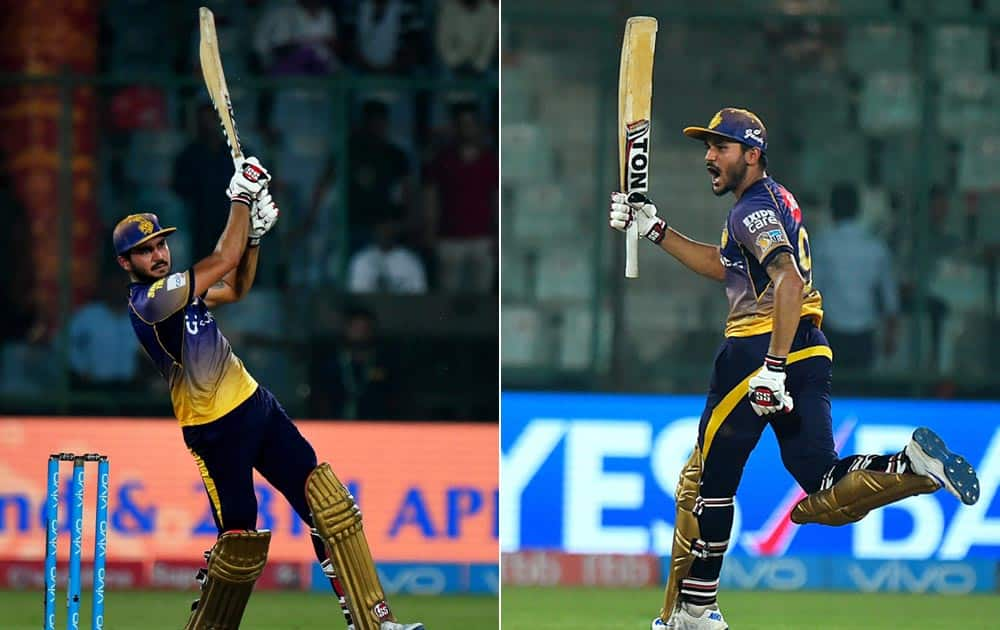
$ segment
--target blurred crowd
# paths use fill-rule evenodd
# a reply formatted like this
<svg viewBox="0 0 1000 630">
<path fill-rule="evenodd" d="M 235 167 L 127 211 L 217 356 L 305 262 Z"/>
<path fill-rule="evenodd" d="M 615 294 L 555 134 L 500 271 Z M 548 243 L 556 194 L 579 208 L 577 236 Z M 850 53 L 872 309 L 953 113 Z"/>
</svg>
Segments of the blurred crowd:
<svg viewBox="0 0 1000 630">
<path fill-rule="evenodd" d="M 1000 172 L 992 167 L 1000 150 L 1000 31 L 991 26 L 999 11 L 993 4 L 967 0 L 944 3 L 896 1 L 753 2 L 683 8 L 666 2 L 659 6 L 652 117 L 656 132 L 650 167 L 651 194 L 672 225 L 702 242 L 718 243 L 720 222 L 733 198 L 714 198 L 698 175 L 704 151 L 677 132 L 686 125 L 703 124 L 723 106 L 746 107 L 760 116 L 768 127 L 768 172 L 794 193 L 803 210 L 813 257 L 814 283 L 824 296 L 824 327 L 833 342 L 839 394 L 988 397 L 998 381 L 991 360 L 1000 347 L 998 261 L 1000 249 Z M 502 151 L 503 261 L 501 328 L 505 387 L 699 392 L 719 340 L 727 306 L 724 295 L 668 257 L 642 253 L 642 277 L 624 282 L 619 267 L 623 253 L 600 217 L 617 159 L 614 136 L 594 120 L 613 120 L 618 58 L 606 53 L 621 42 L 621 18 L 607 2 L 554 2 L 548 9 L 574 20 L 574 33 L 555 33 L 530 16 L 535 5 L 529 0 L 508 0 L 504 6 Z M 568 224 L 585 226 L 571 243 L 546 237 Z M 743 25 L 738 46 L 717 46 L 731 22 Z M 542 217 L 534 210 L 542 204 L 566 211 Z"/>
<path fill-rule="evenodd" d="M 106 3 L 100 14 L 98 72 L 109 77 L 149 77 L 98 86 L 96 163 L 99 271 L 88 298 L 72 305 L 66 330 L 48 329 L 29 299 L 30 271 L 18 252 L 29 240 L 16 240 L 6 254 L 19 280 L 5 284 L 5 312 L 1 394 L 36 397 L 51 386 L 61 365 L 69 366 L 71 390 L 103 394 L 166 391 L 134 341 L 126 310 L 125 277 L 112 258 L 110 236 L 114 223 L 131 212 L 150 211 L 178 231 L 168 239 L 175 269 L 184 269 L 212 251 L 229 214 L 224 191 L 233 170 L 229 150 L 202 82 L 198 51 L 197 5 L 205 4 L 214 10 L 221 54 L 245 155 L 257 155 L 273 174 L 272 193 L 282 212 L 277 228 L 264 241 L 256 283 L 247 303 L 226 307 L 235 349 L 270 388 L 290 394 L 295 411 L 334 418 L 495 418 L 496 349 L 469 370 L 467 362 L 444 360 L 442 370 L 462 370 L 455 383 L 473 382 L 468 391 L 493 391 L 488 400 L 456 396 L 453 404 L 443 403 L 447 380 L 440 380 L 426 396 L 409 375 L 454 343 L 496 340 L 497 241 L 498 3 L 494 0 L 260 0 L 169 3 L 125 0 Z M 31 218 L 10 187 L 0 186 L 4 206 L 12 209 L 11 232 L 26 231 Z M 413 327 L 394 314 L 405 308 L 439 314 L 430 324 Z M 409 339 L 414 328 L 425 332 L 421 340 Z"/>
</svg>

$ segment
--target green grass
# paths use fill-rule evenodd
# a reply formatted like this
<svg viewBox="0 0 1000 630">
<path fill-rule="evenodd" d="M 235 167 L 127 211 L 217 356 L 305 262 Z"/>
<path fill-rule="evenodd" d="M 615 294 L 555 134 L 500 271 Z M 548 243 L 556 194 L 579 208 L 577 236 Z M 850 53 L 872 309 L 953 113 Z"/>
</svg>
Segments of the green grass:
<svg viewBox="0 0 1000 630">
<path fill-rule="evenodd" d="M 262 591 L 253 593 L 244 615 L 240 630 L 313 630 L 346 628 L 338 603 L 333 594 Z M 389 603 L 400 621 L 423 621 L 430 630 L 457 630 L 498 628 L 498 606 L 496 596 L 401 596 L 390 597 Z M 105 613 L 107 630 L 178 630 L 187 621 L 189 606 L 195 597 L 195 592 L 118 591 L 106 593 Z M 5 630 L 38 630 L 43 622 L 42 593 L 37 591 L 0 591 L 0 626 Z M 66 627 L 65 593 L 60 591 L 57 598 L 57 629 Z M 90 602 L 88 591 L 81 606 L 81 628 L 90 629 Z"/>
<path fill-rule="evenodd" d="M 896 628 L 911 630 L 974 630 L 1000 627 L 1000 599 L 994 595 L 947 596 L 936 595 L 836 593 L 722 592 L 719 600 L 721 609 L 731 627 L 736 630 L 858 630 Z M 618 630 L 648 630 L 662 602 L 662 589 L 621 590 L 574 588 L 527 588 L 503 587 L 502 592 L 502 630 Z"/>
</svg>

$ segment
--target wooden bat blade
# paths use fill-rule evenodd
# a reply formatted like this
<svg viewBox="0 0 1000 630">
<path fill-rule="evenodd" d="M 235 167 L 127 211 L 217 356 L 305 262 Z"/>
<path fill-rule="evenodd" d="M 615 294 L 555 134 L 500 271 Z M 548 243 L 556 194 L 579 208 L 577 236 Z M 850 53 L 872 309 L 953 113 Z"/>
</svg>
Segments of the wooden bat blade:
<svg viewBox="0 0 1000 630">
<path fill-rule="evenodd" d="M 650 150 L 650 129 L 653 61 L 658 23 L 654 17 L 637 16 L 627 19 L 622 46 L 619 81 L 619 162 L 621 191 L 627 193 L 648 191 L 648 174 Z M 626 232 L 626 260 L 625 277 L 638 278 L 638 227 L 633 223 Z"/>
<path fill-rule="evenodd" d="M 200 63 L 204 80 L 212 103 L 219 117 L 234 163 L 243 157 L 241 145 L 219 51 L 214 16 L 211 10 L 202 6 L 199 10 L 200 39 L 199 48 Z"/>
</svg>

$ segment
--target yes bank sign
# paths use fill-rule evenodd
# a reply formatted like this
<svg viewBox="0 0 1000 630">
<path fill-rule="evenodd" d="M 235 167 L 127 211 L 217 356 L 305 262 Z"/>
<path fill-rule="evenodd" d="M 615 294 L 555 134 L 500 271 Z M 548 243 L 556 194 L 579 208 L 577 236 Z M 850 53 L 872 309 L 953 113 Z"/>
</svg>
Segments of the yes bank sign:
<svg viewBox="0 0 1000 630">
<path fill-rule="evenodd" d="M 639 396 L 505 392 L 502 396 L 501 451 L 501 544 L 503 552 L 538 549 L 585 553 L 670 553 L 674 515 L 673 495 L 680 470 L 693 447 L 704 398 L 689 396 Z M 910 498 L 873 512 L 856 524 L 835 528 L 816 525 L 796 526 L 787 519 L 792 507 L 804 494 L 783 468 L 774 433 L 766 429 L 746 467 L 737 498 L 730 553 L 738 556 L 849 555 L 859 559 L 929 559 L 1000 558 L 1000 403 L 838 399 L 833 402 L 833 426 L 839 454 L 888 453 L 902 449 L 915 427 L 928 426 L 941 435 L 952 449 L 965 455 L 979 472 L 982 494 L 976 506 L 963 506 L 945 491 Z"/>
</svg>

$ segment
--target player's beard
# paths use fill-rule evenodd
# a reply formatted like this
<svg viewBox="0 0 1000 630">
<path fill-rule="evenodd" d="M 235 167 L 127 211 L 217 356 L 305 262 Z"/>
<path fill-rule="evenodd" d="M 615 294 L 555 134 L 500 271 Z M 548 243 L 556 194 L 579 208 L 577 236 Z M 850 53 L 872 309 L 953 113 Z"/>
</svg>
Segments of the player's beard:
<svg viewBox="0 0 1000 630">
<path fill-rule="evenodd" d="M 720 169 L 720 177 L 725 184 L 718 189 L 713 188 L 713 193 L 717 196 L 722 196 L 735 190 L 744 180 L 748 169 L 748 165 L 745 161 L 741 160 L 730 169 Z"/>
</svg>

